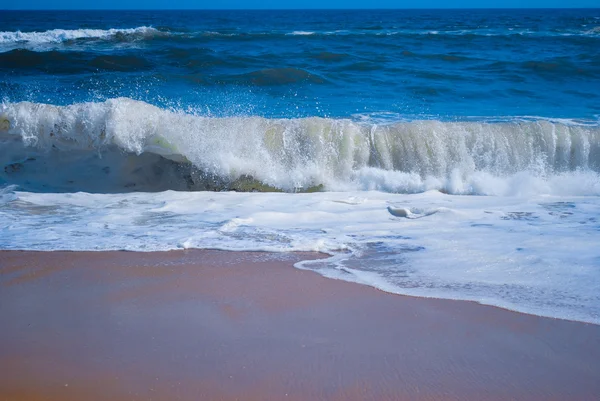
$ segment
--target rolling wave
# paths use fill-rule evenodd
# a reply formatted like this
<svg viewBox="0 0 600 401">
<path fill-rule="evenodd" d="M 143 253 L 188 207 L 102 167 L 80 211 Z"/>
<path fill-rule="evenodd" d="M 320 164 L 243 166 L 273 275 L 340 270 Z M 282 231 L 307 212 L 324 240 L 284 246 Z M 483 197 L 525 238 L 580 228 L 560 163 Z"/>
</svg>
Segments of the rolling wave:
<svg viewBox="0 0 600 401">
<path fill-rule="evenodd" d="M 140 71 L 148 68 L 152 65 L 148 60 L 141 56 L 137 55 L 124 55 L 112 54 L 98 55 L 88 52 L 71 51 L 69 52 L 62 52 L 54 50 L 43 52 L 38 52 L 25 49 L 16 49 L 6 52 L 0 54 L 0 70 L 4 69 L 24 71 L 31 70 L 36 70 L 55 73 L 77 73 L 100 70 L 111 71 Z"/>
<path fill-rule="evenodd" d="M 0 31 L 0 44 L 9 44 L 24 43 L 36 45 L 43 44 L 55 44 L 84 39 L 99 39 L 121 41 L 128 41 L 141 40 L 158 36 L 162 36 L 169 35 L 169 33 L 160 31 L 152 27 L 142 26 L 141 27 L 126 29 L 76 29 L 72 30 L 58 29 L 54 29 L 40 32 Z"/>
<path fill-rule="evenodd" d="M 417 36 L 425 35 L 430 36 L 458 36 L 509 37 L 513 36 L 528 37 L 567 37 L 571 36 L 596 38 L 600 37 L 600 27 L 586 27 L 579 30 L 547 31 L 526 30 L 513 28 L 495 29 L 468 29 L 454 30 L 404 29 L 377 27 L 371 29 L 365 28 L 338 30 L 324 30 L 268 31 L 227 31 L 223 32 L 206 30 L 186 32 L 169 29 L 158 29 L 147 25 L 134 28 L 89 29 L 54 29 L 40 32 L 0 31 L 0 45 L 17 45 L 21 44 L 32 45 L 57 44 L 73 42 L 83 40 L 106 40 L 120 42 L 126 42 L 151 39 L 159 37 L 169 37 L 175 40 L 203 40 L 214 38 L 238 40 L 250 37 L 274 37 L 315 36 Z"/>
<path fill-rule="evenodd" d="M 37 51 L 26 49 L 15 49 L 0 53 L 0 70 L 22 71 L 35 70 L 51 73 L 84 73 L 98 70 L 111 71 L 137 71 L 150 69 L 156 64 L 164 63 L 191 71 L 219 66 L 234 68 L 244 66 L 248 68 L 263 64 L 277 64 L 282 54 L 266 53 L 252 57 L 222 55 L 216 52 L 201 48 L 192 49 L 171 49 L 158 52 L 158 56 L 139 52 L 125 52 L 100 55 L 96 52 L 75 50 L 61 51 L 55 49 L 47 51 Z M 464 56 L 454 52 L 426 54 L 405 50 L 400 53 L 403 58 L 451 64 L 469 64 L 469 70 L 499 73 L 512 72 L 527 74 L 532 72 L 545 77 L 561 77 L 568 76 L 582 79 L 598 77 L 597 67 L 600 63 L 600 56 L 593 54 L 583 53 L 573 57 L 557 57 L 541 60 L 537 59 L 513 61 L 509 60 L 488 61 L 474 57 Z M 208 84 L 227 83 L 244 85 L 267 86 L 287 85 L 301 83 L 324 84 L 330 81 L 323 76 L 300 68 L 282 67 L 284 68 L 265 68 L 241 74 L 218 75 L 214 76 L 207 75 L 203 78 Z M 321 63 L 337 63 L 338 67 L 337 71 L 388 71 L 392 68 L 388 65 L 367 60 L 358 60 L 349 53 L 315 52 L 306 56 Z M 422 70 L 413 73 L 426 79 L 453 80 L 470 80 L 466 76 Z M 319 70 L 318 66 L 313 66 L 312 70 Z"/>
<path fill-rule="evenodd" d="M 561 121 L 535 120 L 445 122 L 433 120 L 396 122 L 385 124 L 328 118 L 270 119 L 259 117 L 212 118 L 163 109 L 146 103 L 126 98 L 115 98 L 102 103 L 84 103 L 62 106 L 25 102 L 3 104 L 0 110 L 0 146 L 9 150 L 0 156 L 0 181 L 40 191 L 52 190 L 109 192 L 165 190 L 313 191 L 318 190 L 376 190 L 409 193 L 434 189 L 457 194 L 483 194 L 500 195 L 531 191 L 538 193 L 600 194 L 600 126 Z"/>
<path fill-rule="evenodd" d="M 562 30 L 550 31 L 514 28 L 495 28 L 484 29 L 480 28 L 462 29 L 441 29 L 437 30 L 429 29 L 408 29 L 388 28 L 376 26 L 351 29 L 337 30 L 326 30 L 322 31 L 312 30 L 300 30 L 289 32 L 283 31 L 231 33 L 233 32 L 222 33 L 218 32 L 203 32 L 207 34 L 231 37 L 246 35 L 262 36 L 269 35 L 277 36 L 281 35 L 290 36 L 420 36 L 424 35 L 429 36 L 470 36 L 493 37 L 510 37 L 514 36 L 525 37 L 566 37 L 570 36 L 593 37 L 600 36 L 600 27 L 590 28 L 586 28 L 579 30 Z"/>
<path fill-rule="evenodd" d="M 322 84 L 326 82 L 325 79 L 317 75 L 301 69 L 291 68 L 269 68 L 235 76 L 229 79 L 231 81 L 240 84 L 249 84 L 259 86 L 273 86 L 307 82 L 317 84 Z"/>
</svg>

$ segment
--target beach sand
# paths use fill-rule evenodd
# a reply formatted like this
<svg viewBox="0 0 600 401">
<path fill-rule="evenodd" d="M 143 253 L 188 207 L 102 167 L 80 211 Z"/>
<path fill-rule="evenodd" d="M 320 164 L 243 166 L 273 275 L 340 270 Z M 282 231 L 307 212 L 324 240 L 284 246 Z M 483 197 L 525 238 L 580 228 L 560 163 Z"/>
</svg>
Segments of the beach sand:
<svg viewBox="0 0 600 401">
<path fill-rule="evenodd" d="M 36 252 L 0 251 L 0 401 L 9 400 L 483 400 L 600 400 L 600 326 L 526 315 L 470 302 L 418 298 L 388 294 L 366 286 L 329 279 L 291 267 L 295 261 L 321 256 L 317 254 L 277 254 L 189 250 L 152 253 L 116 252 Z"/>
</svg>

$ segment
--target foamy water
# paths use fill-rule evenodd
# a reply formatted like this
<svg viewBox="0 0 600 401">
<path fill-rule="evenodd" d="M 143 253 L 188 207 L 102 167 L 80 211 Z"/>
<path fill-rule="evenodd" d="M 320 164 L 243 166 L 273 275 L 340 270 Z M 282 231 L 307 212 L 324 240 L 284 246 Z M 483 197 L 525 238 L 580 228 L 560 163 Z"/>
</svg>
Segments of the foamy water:
<svg viewBox="0 0 600 401">
<path fill-rule="evenodd" d="M 376 192 L 332 192 L 303 194 L 212 192 L 177 192 L 114 194 L 69 193 L 65 194 L 23 192 L 5 189 L 0 201 L 0 249 L 69 250 L 124 250 L 146 251 L 193 248 L 236 250 L 260 250 L 277 252 L 316 251 L 331 255 L 330 259 L 300 263 L 297 267 L 314 270 L 326 276 L 370 285 L 392 293 L 469 300 L 538 315 L 600 323 L 600 255 L 597 250 L 600 239 L 600 198 L 541 195 L 521 197 L 471 196 L 447 195 L 434 191 L 411 195 Z"/>
</svg>

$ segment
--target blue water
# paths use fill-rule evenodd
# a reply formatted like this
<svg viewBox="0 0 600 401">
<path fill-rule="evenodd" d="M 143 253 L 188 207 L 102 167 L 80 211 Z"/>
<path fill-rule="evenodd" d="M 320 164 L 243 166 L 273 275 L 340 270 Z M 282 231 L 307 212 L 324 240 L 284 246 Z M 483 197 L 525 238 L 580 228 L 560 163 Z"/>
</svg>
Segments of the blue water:
<svg viewBox="0 0 600 401">
<path fill-rule="evenodd" d="M 0 11 L 0 97 L 6 102 L 28 101 L 61 105 L 121 97 L 136 99 L 165 108 L 188 110 L 211 116 L 251 115 L 286 118 L 311 116 L 390 119 L 395 120 L 422 118 L 447 120 L 483 117 L 541 116 L 545 117 L 596 120 L 600 117 L 600 9 L 576 10 L 448 10 L 316 11 L 44 11 Z M 142 27 L 154 28 L 132 32 L 85 34 L 82 30 L 132 29 Z"/>
<path fill-rule="evenodd" d="M 192 248 L 282 252 L 313 251 L 328 253 L 332 258 L 297 265 L 331 277 L 367 284 L 394 293 L 475 301 L 530 313 L 600 324 L 600 18 L 597 10 L 287 11 L 0 12 L 0 249 L 153 251 Z"/>
</svg>

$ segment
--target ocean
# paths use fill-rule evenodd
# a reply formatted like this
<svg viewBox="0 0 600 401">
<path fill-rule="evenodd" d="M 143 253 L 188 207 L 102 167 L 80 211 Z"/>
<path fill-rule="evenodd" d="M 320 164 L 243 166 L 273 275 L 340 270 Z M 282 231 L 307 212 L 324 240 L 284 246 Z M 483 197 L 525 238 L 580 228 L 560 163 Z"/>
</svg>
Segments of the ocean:
<svg viewBox="0 0 600 401">
<path fill-rule="evenodd" d="M 564 10 L 79 11 L 0 11 L 0 249 L 158 251 L 190 248 L 280 252 L 319 251 L 330 258 L 297 263 L 298 268 L 314 270 L 327 277 L 357 282 L 396 294 L 468 300 L 533 314 L 600 324 L 600 9 Z"/>
</svg>

